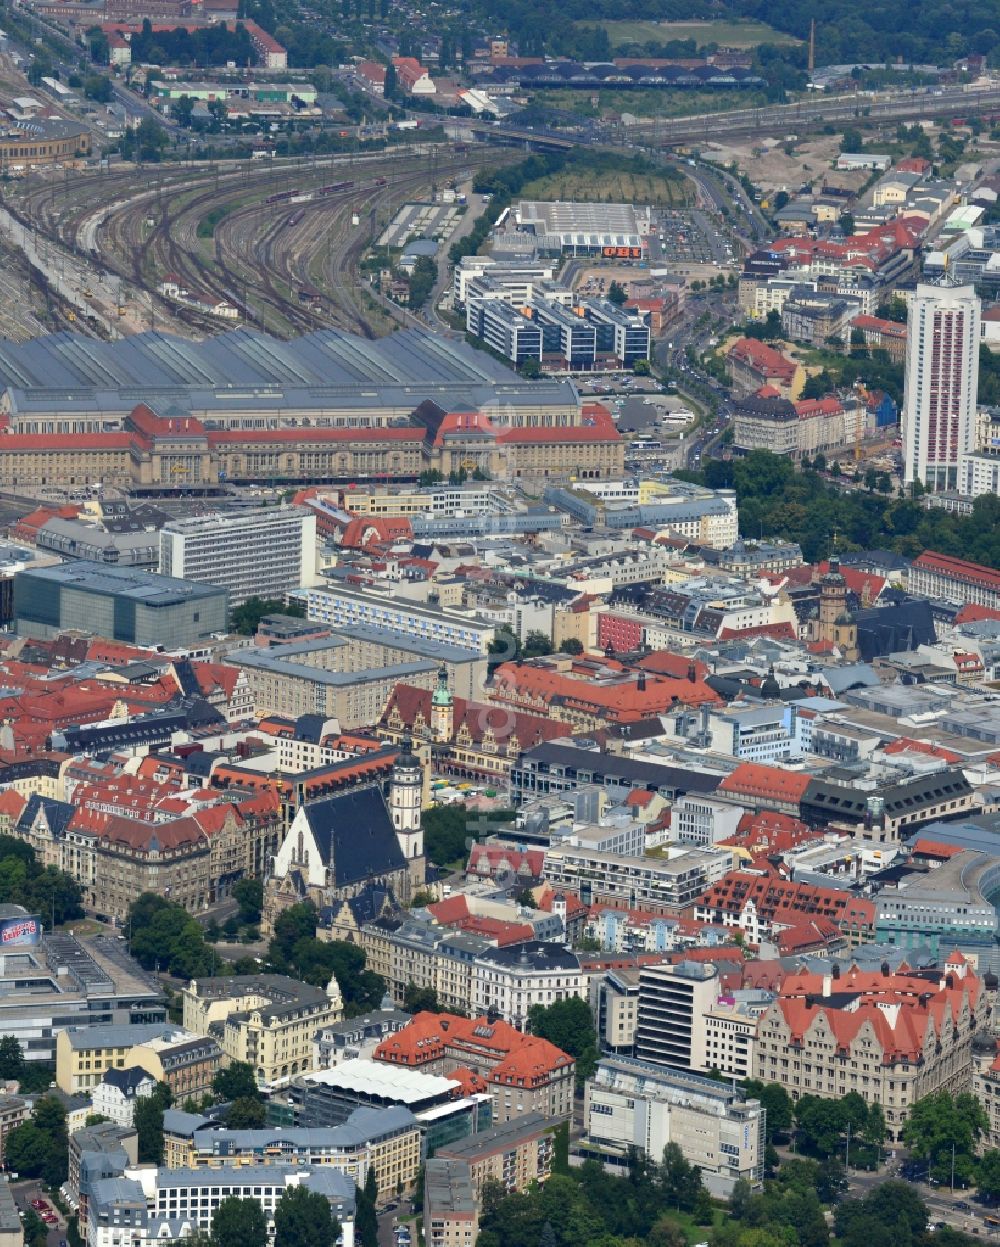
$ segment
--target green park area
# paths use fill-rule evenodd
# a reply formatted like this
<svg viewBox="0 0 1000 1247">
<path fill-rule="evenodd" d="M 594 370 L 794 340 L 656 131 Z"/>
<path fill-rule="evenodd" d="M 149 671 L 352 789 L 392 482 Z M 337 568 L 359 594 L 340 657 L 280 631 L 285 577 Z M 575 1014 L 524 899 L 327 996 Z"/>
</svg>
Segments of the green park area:
<svg viewBox="0 0 1000 1247">
<path fill-rule="evenodd" d="M 608 20 L 597 23 L 581 23 L 581 25 L 598 25 L 606 31 L 613 49 L 626 44 L 653 42 L 662 43 L 692 39 L 699 46 L 714 44 L 724 47 L 749 48 L 763 44 L 792 45 L 800 42 L 790 35 L 776 30 L 765 23 L 753 20 L 741 21 L 718 20 L 714 21 L 697 21 Z"/>
</svg>

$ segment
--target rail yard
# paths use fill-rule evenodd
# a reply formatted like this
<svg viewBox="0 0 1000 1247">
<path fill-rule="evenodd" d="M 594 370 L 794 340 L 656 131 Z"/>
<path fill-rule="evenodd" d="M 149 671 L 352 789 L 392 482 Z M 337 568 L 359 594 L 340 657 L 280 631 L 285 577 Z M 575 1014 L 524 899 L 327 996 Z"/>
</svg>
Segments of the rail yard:
<svg viewBox="0 0 1000 1247">
<path fill-rule="evenodd" d="M 40 175 L 26 179 L 6 198 L 6 207 L 21 225 L 73 262 L 94 316 L 66 314 L 67 321 L 101 334 L 157 328 L 198 335 L 224 326 L 211 307 L 223 307 L 230 318 L 285 337 L 329 325 L 372 337 L 387 333 L 407 313 L 379 299 L 359 277 L 359 264 L 366 247 L 404 202 L 429 196 L 438 188 L 466 176 L 484 159 L 496 163 L 497 153 L 438 145 L 414 145 L 372 155 L 320 157 L 311 160 L 219 163 L 207 166 L 162 166 Z M 159 293 L 166 282 L 190 293 L 182 303 Z"/>
</svg>

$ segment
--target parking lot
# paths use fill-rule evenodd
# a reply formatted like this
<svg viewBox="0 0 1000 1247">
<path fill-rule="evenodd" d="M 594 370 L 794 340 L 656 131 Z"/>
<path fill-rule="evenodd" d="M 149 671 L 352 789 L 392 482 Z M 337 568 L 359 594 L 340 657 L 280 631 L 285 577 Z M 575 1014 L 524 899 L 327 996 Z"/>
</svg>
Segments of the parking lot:
<svg viewBox="0 0 1000 1247">
<path fill-rule="evenodd" d="M 699 209 L 685 210 L 661 210 L 653 217 L 654 231 L 650 240 L 650 264 L 660 263 L 674 267 L 683 265 L 717 267 L 723 269 L 736 266 L 733 243 L 725 232 L 721 232 L 717 222 L 712 221 Z"/>
<path fill-rule="evenodd" d="M 66 1226 L 64 1218 L 48 1196 L 43 1191 L 40 1183 L 36 1181 L 11 1182 L 11 1189 L 17 1208 L 22 1215 L 32 1208 L 44 1221 L 47 1227 L 47 1247 L 66 1247 Z"/>
</svg>

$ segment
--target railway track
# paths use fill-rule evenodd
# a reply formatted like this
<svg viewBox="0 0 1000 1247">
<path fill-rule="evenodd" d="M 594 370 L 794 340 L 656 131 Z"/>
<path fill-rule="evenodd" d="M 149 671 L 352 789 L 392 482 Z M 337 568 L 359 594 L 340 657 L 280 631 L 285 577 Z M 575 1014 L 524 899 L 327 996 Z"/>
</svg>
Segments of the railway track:
<svg viewBox="0 0 1000 1247">
<path fill-rule="evenodd" d="M 352 158 L 337 156 L 305 162 L 243 162 L 198 168 L 161 166 L 151 171 L 156 183 L 136 193 L 134 171 L 74 175 L 22 187 L 17 196 L 18 215 L 31 227 L 113 273 L 152 298 L 153 316 L 162 315 L 166 324 L 181 322 L 198 331 L 219 330 L 220 320 L 191 306 L 158 300 L 157 287 L 167 274 L 175 274 L 182 286 L 235 306 L 246 321 L 283 337 L 332 325 L 373 337 L 385 331 L 385 313 L 365 298 L 357 267 L 369 239 L 369 222 L 375 209 L 413 197 L 483 160 L 495 161 L 495 152 L 468 153 L 435 148 L 430 161 L 426 147 Z M 210 241 L 202 223 L 214 214 Z M 318 291 L 321 300 L 303 296 L 303 292 Z"/>
</svg>

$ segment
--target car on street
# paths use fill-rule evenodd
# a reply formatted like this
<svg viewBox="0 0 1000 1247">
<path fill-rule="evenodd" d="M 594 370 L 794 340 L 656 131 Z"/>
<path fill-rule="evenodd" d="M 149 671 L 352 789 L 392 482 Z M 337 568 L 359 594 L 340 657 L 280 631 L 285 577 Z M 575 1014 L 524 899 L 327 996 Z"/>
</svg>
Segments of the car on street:
<svg viewBox="0 0 1000 1247">
<path fill-rule="evenodd" d="M 46 1213 L 41 1215 L 42 1221 L 48 1225 L 58 1225 L 58 1218 L 51 1213 Z"/>
<path fill-rule="evenodd" d="M 50 1205 L 44 1200 L 39 1198 L 30 1201 L 31 1207 L 37 1211 L 44 1211 L 49 1209 Z"/>
</svg>

